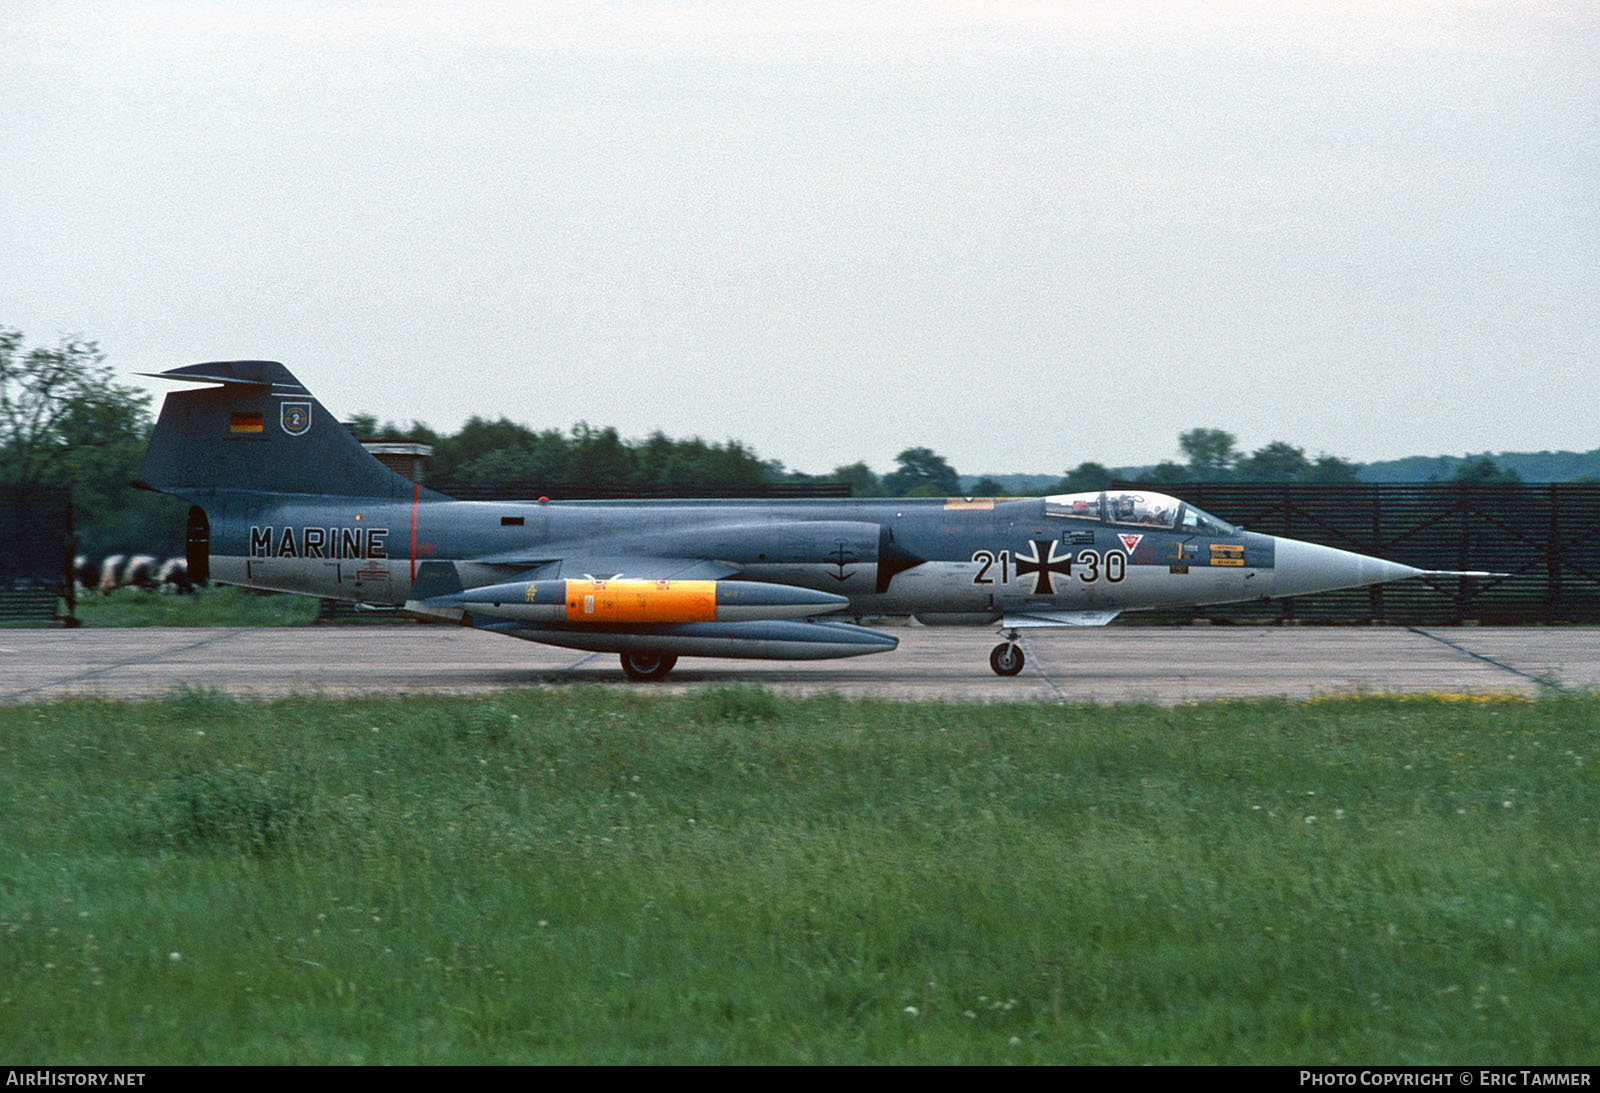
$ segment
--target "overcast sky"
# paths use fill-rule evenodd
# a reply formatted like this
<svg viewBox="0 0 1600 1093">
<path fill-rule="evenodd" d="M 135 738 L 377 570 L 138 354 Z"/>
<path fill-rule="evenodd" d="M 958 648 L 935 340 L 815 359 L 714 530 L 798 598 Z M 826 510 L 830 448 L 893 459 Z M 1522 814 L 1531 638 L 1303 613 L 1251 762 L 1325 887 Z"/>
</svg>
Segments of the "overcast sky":
<svg viewBox="0 0 1600 1093">
<path fill-rule="evenodd" d="M 43 345 L 70 331 L 95 339 L 124 375 L 213 359 L 281 359 L 333 410 L 455 429 L 472 413 L 564 429 L 577 422 L 743 443 L 800 471 L 863 460 L 883 472 L 905 446 L 931 446 L 964 473 L 1055 473 L 1089 459 L 1115 465 L 1177 457 L 1177 433 L 1197 425 L 1231 430 L 1246 451 L 1276 439 L 1364 461 L 1401 455 L 1600 447 L 1600 10 L 1593 0 L 1454 0 L 736 3 L 0 2 L 0 321 Z"/>
</svg>

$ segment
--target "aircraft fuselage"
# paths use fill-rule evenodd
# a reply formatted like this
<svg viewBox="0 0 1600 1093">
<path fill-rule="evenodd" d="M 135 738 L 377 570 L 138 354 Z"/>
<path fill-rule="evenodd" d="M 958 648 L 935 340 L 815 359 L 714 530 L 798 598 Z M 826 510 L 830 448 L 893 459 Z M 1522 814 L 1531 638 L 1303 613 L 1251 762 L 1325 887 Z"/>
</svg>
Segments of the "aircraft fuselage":
<svg viewBox="0 0 1600 1093">
<path fill-rule="evenodd" d="M 1422 571 L 1344 550 L 1243 531 L 1165 494 L 1133 489 L 1018 499 L 884 499 L 788 501 L 474 502 L 453 500 L 403 480 L 377 462 L 278 362 L 235 361 L 186 366 L 162 374 L 210 386 L 168 395 L 141 470 L 145 485 L 190 499 L 190 565 L 227 584 L 354 601 L 573 648 L 618 652 L 634 678 L 660 678 L 680 655 L 813 659 L 888 651 L 897 643 L 892 634 L 836 621 L 841 617 L 914 615 L 928 622 L 998 622 L 1008 638 L 990 657 L 995 671 L 1013 675 L 1022 665 L 1015 632 L 1022 627 L 1102 625 L 1123 610 L 1231 602 L 1360 586 L 1420 575 Z"/>
<path fill-rule="evenodd" d="M 1001 615 L 1009 611 L 1099 611 L 1235 601 L 1273 595 L 1275 538 L 1250 532 L 1223 534 L 1156 529 L 1046 513 L 1044 500 L 872 500 L 775 503 L 414 502 L 251 493 L 247 498 L 220 491 L 208 506 L 211 577 L 224 583 L 388 606 L 404 605 L 422 562 L 453 562 L 465 588 L 496 583 L 530 571 L 543 579 L 628 577 L 630 561 L 692 555 L 726 564 L 740 579 L 809 588 L 845 596 L 852 615 Z"/>
</svg>

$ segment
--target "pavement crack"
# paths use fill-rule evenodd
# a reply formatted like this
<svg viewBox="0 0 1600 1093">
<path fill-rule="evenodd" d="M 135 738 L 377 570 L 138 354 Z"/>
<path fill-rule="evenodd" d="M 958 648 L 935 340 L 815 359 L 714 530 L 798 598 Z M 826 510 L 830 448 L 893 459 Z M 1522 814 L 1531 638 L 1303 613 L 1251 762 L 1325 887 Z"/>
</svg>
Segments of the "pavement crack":
<svg viewBox="0 0 1600 1093">
<path fill-rule="evenodd" d="M 14 700 L 80 682 L 127 667 L 144 664 L 231 639 L 249 630 L 241 628 L 223 630 L 187 644 L 171 648 L 165 648 L 90 669 L 33 686 L 0 694 L 0 700 Z"/>
<path fill-rule="evenodd" d="M 557 674 L 562 675 L 570 674 L 602 654 L 598 652 L 590 652 L 572 663 L 560 669 Z"/>
<path fill-rule="evenodd" d="M 1027 663 L 1032 665 L 1034 672 L 1042 679 L 1055 695 L 1058 702 L 1064 704 L 1069 701 L 1067 696 L 1042 668 L 1040 660 L 1032 648 L 1028 645 L 1025 634 L 1018 630 L 1018 644 L 1022 646 Z"/>
<path fill-rule="evenodd" d="M 1441 644 L 1468 657 L 1481 661 L 1501 670 L 1532 682 L 1543 688 L 1548 688 L 1560 693 L 1568 693 L 1568 689 L 1551 675 L 1536 676 L 1491 657 L 1472 650 L 1452 640 L 1418 627 L 1408 626 L 1408 631 Z"/>
</svg>

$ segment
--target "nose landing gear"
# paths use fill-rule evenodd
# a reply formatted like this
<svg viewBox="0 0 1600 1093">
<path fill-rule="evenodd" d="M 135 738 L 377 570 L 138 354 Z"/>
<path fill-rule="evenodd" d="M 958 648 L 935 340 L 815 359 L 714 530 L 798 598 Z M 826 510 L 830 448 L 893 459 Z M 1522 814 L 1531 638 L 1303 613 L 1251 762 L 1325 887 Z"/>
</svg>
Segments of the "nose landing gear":
<svg viewBox="0 0 1600 1093">
<path fill-rule="evenodd" d="M 992 650 L 989 659 L 992 670 L 999 676 L 1014 676 L 1021 672 L 1026 660 L 1021 646 L 1017 642 L 1017 631 L 1009 630 L 1002 634 L 1004 641 Z"/>
</svg>

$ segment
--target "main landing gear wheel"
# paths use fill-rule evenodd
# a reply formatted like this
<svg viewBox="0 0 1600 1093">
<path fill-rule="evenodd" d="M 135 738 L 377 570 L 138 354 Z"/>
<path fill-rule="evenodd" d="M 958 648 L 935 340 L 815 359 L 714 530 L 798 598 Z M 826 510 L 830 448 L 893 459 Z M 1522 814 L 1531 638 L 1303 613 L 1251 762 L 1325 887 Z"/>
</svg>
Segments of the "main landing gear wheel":
<svg viewBox="0 0 1600 1093">
<path fill-rule="evenodd" d="M 678 658 L 672 655 L 641 653 L 621 653 L 620 658 L 623 671 L 629 679 L 642 682 L 659 680 L 667 675 L 675 665 Z"/>
<path fill-rule="evenodd" d="M 1001 676 L 1014 676 L 1020 673 L 1025 663 L 1025 656 L 1020 646 L 1013 642 L 1003 642 L 992 649 L 989 660 L 991 667 L 995 673 Z"/>
</svg>

